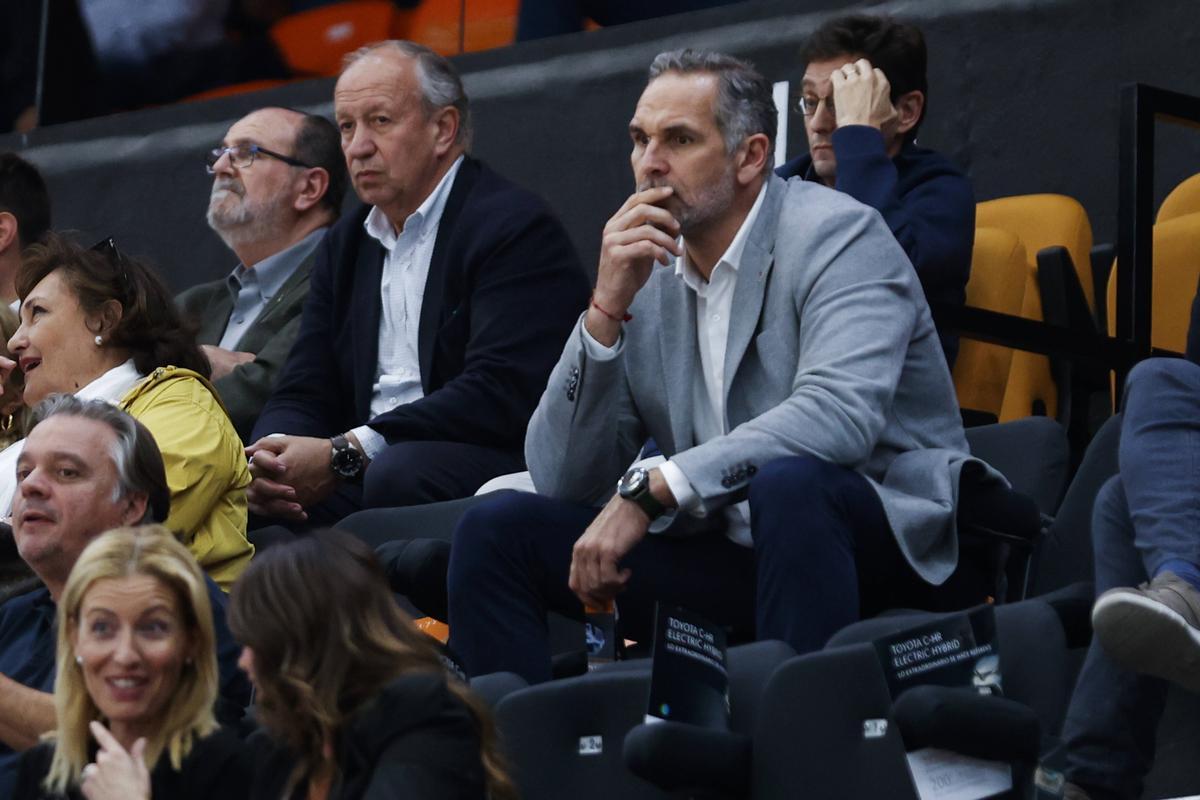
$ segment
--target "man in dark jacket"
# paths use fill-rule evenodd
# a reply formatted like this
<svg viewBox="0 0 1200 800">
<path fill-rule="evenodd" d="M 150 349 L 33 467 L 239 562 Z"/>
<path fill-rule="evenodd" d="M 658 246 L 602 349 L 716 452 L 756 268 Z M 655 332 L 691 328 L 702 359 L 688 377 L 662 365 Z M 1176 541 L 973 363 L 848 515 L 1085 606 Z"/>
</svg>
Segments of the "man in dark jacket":
<svg viewBox="0 0 1200 800">
<path fill-rule="evenodd" d="M 197 338 L 212 366 L 212 379 L 238 433 L 247 444 L 257 417 L 267 401 L 299 331 L 300 319 L 318 244 L 339 215 L 347 180 L 336 128 L 326 118 L 283 108 L 263 108 L 250 113 L 232 125 L 221 144 L 208 153 L 208 171 L 214 178 L 206 220 L 240 261 L 227 277 L 189 288 L 177 298 L 182 310 L 197 322 Z"/>
<path fill-rule="evenodd" d="M 802 50 L 805 72 L 796 105 L 804 120 L 810 152 L 777 168 L 779 176 L 815 180 L 842 191 L 879 211 L 913 263 L 929 303 L 963 305 L 969 274 L 974 232 L 975 200 L 969 180 L 943 156 L 915 144 L 916 134 L 925 114 L 927 89 L 927 53 L 923 36 L 917 27 L 880 17 L 850 16 L 830 20 L 813 33 Z M 957 336 L 940 333 L 948 361 L 952 366 L 958 349 Z"/>
<path fill-rule="evenodd" d="M 361 507 L 403 506 L 467 496 L 492 477 L 524 469 L 522 450 L 525 428 L 570 329 L 588 301 L 587 281 L 565 231 L 541 200 L 469 157 L 469 106 L 458 75 L 446 60 L 420 45 L 393 41 L 372 46 L 354 55 L 335 86 L 335 116 L 354 189 L 365 206 L 335 224 L 318 250 L 298 337 L 276 389 L 258 421 L 248 453 L 255 480 L 247 492 L 252 512 L 292 523 L 333 521 Z"/>
</svg>

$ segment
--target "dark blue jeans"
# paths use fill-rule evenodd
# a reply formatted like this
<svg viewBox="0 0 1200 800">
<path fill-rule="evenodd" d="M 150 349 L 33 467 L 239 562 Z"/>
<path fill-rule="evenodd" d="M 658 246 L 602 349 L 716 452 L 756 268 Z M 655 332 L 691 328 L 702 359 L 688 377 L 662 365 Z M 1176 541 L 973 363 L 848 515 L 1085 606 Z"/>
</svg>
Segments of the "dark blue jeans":
<svg viewBox="0 0 1200 800">
<path fill-rule="evenodd" d="M 1119 453 L 1120 473 L 1109 480 L 1098 494 L 1092 522 L 1096 595 L 1115 587 L 1140 585 L 1170 558 L 1200 563 L 1200 367 L 1182 359 L 1153 359 L 1140 363 L 1131 373 L 1127 383 Z M 1165 704 L 1166 684 L 1160 680 L 1137 676 L 1117 668 L 1095 640 L 1090 647 L 1067 714 L 1063 735 L 1068 751 L 1068 778 L 1090 790 L 1096 797 L 1135 798 L 1141 795 L 1142 782 L 1153 761 L 1156 729 Z"/>
<path fill-rule="evenodd" d="M 687 607 L 742 635 L 786 640 L 801 653 L 821 648 L 833 633 L 859 618 L 862 611 L 896 605 L 928 588 L 901 555 L 875 491 L 859 473 L 806 456 L 779 459 L 761 468 L 751 484 L 749 497 L 754 548 L 741 547 L 719 534 L 682 538 L 648 535 L 620 563 L 633 572 L 625 591 L 616 599 L 622 632 L 627 637 L 647 642 L 651 635 L 656 601 Z M 573 545 L 599 511 L 527 493 L 512 493 L 472 508 L 463 517 L 455 533 L 448 580 L 451 646 L 471 675 L 513 670 L 533 684 L 551 676 L 546 614 L 551 610 L 582 619 L 582 606 L 566 585 Z"/>
</svg>

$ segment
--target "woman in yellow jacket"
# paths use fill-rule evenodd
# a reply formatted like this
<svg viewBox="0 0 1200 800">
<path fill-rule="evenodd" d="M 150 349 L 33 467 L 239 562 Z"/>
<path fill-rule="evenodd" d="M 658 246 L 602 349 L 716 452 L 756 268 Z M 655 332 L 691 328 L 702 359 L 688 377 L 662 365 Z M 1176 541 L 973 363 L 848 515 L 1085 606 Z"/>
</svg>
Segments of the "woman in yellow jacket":
<svg viewBox="0 0 1200 800">
<path fill-rule="evenodd" d="M 210 368 L 191 331 L 186 329 L 166 286 L 148 267 L 121 255 L 109 239 L 87 251 L 63 237 L 51 234 L 45 242 L 29 249 L 16 278 L 21 324 L 7 345 L 25 375 L 24 401 L 30 407 L 51 394 L 65 392 L 117 404 L 143 423 L 154 436 L 164 460 L 171 497 L 171 511 L 165 525 L 178 534 L 206 572 L 226 591 L 244 570 L 254 551 L 246 536 L 247 511 L 245 491 L 251 480 L 241 443 L 208 377 Z M 18 442 L 0 453 L 0 508 L 9 509 L 16 486 L 14 465 L 24 442 Z"/>
</svg>

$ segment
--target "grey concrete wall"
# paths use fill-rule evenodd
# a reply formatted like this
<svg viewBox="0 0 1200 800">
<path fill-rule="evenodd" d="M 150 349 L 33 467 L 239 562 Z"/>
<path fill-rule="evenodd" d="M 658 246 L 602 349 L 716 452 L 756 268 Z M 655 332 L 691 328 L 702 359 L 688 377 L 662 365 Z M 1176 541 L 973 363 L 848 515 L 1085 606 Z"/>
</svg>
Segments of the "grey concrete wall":
<svg viewBox="0 0 1200 800">
<path fill-rule="evenodd" d="M 542 193 L 559 211 L 585 261 L 593 269 L 602 223 L 630 192 L 626 125 L 644 81 L 644 70 L 657 51 L 682 46 L 718 48 L 752 59 L 773 81 L 795 80 L 801 71 L 795 55 L 800 41 L 827 15 L 848 7 L 892 13 L 919 23 L 930 45 L 930 112 L 921 134 L 922 143 L 946 152 L 969 172 L 980 199 L 1031 192 L 1062 192 L 1078 198 L 1090 212 L 1097 241 L 1112 240 L 1116 229 L 1118 90 L 1123 82 L 1138 81 L 1200 96 L 1200 69 L 1196 58 L 1200 19 L 1195 0 L 943 0 L 850 4 L 827 0 L 761 1 L 459 57 L 476 117 L 476 153 L 512 178 Z M 0 149 L 18 149 L 45 170 L 54 196 L 56 227 L 82 230 L 85 237 L 115 236 L 124 250 L 149 256 L 178 288 L 226 273 L 233 259 L 203 222 L 209 184 L 201 154 L 219 140 L 230 122 L 255 106 L 281 104 L 329 111 L 332 80 L 296 84 L 260 94 L 138 112 L 0 138 Z M 1184 177 L 1200 170 L 1200 131 L 1160 125 L 1159 196 Z M 788 140 L 789 156 L 805 149 L 799 119 L 792 118 Z"/>
</svg>

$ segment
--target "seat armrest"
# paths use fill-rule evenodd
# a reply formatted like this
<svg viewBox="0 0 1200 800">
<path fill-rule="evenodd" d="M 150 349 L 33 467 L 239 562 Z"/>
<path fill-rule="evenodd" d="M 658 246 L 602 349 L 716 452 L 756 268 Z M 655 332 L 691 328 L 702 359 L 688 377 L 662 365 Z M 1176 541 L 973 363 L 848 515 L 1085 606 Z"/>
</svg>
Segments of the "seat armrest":
<svg viewBox="0 0 1200 800">
<path fill-rule="evenodd" d="M 1027 706 L 1006 698 L 979 694 L 968 689 L 937 686 L 917 686 L 903 692 L 893 705 L 893 715 L 908 751 L 932 747 L 982 759 L 1029 764 L 1035 764 L 1039 756 L 1041 734 L 1039 721 L 1035 712 Z"/>
<path fill-rule="evenodd" d="M 623 754 L 625 764 L 633 773 L 668 792 L 681 792 L 696 798 L 744 797 L 748 794 L 751 780 L 751 741 L 748 736 L 730 731 L 722 731 L 676 722 L 663 721 L 637 725 L 625 736 Z"/>
</svg>

